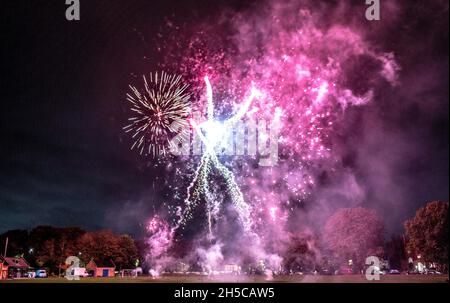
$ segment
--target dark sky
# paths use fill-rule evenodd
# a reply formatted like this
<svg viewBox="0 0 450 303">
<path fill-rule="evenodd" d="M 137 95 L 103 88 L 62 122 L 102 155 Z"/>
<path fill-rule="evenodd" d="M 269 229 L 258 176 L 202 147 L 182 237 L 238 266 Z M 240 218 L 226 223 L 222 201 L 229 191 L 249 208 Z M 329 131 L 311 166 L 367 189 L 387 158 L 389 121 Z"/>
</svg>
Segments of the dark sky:
<svg viewBox="0 0 450 303">
<path fill-rule="evenodd" d="M 17 228 L 30 228 L 40 224 L 64 226 L 75 225 L 88 229 L 109 228 L 122 232 L 139 233 L 139 225 L 159 202 L 162 196 L 156 167 L 147 166 L 146 160 L 129 151 L 129 145 L 122 133 L 126 117 L 126 105 L 124 101 L 128 83 L 133 74 L 139 74 L 154 70 L 158 56 L 153 54 L 155 36 L 167 17 L 182 23 L 213 16 L 224 6 L 242 10 L 242 1 L 208 1 L 81 0 L 81 22 L 69 22 L 65 20 L 65 0 L 8 0 L 1 3 L 2 59 L 0 130 L 0 232 Z M 390 37 L 400 37 L 401 43 L 391 43 L 404 67 L 403 80 L 421 87 L 427 86 L 417 95 L 410 91 L 410 99 L 415 100 L 389 109 L 386 102 L 378 103 L 373 111 L 383 115 L 383 124 L 374 126 L 389 130 L 383 133 L 383 138 L 367 136 L 371 129 L 365 130 L 366 144 L 354 153 L 375 154 L 383 160 L 383 146 L 400 141 L 399 156 L 392 158 L 400 171 L 396 186 L 404 187 L 411 202 L 390 206 L 404 214 L 395 218 L 399 227 L 403 218 L 414 213 L 415 209 L 429 200 L 439 199 L 448 200 L 448 13 L 439 11 L 444 5 L 428 5 L 423 0 L 403 15 L 405 25 Z M 404 88 L 399 88 L 402 98 L 408 95 Z M 415 77 L 429 72 L 433 77 Z M 356 133 L 348 144 L 359 140 Z"/>
<path fill-rule="evenodd" d="M 117 222 L 130 221 L 127 232 L 136 232 L 136 223 L 152 210 L 151 202 L 154 198 L 154 171 L 146 166 L 146 160 L 129 151 L 129 142 L 122 142 L 122 128 L 126 122 L 126 110 L 125 97 L 132 74 L 142 74 L 155 69 L 155 59 L 148 55 L 154 47 L 154 37 L 166 18 L 174 18 L 182 22 L 186 19 L 199 17 L 198 9 L 210 15 L 216 8 L 206 1 L 81 1 L 81 22 L 68 22 L 65 18 L 66 5 L 64 0 L 2 1 L 2 105 L 0 129 L 2 140 L 0 147 L 1 162 L 0 189 L 0 232 L 14 228 L 29 228 L 39 224 L 78 225 L 87 228 L 112 228 L 120 231 L 123 227 Z M 150 203 L 138 202 L 142 195 L 150 199 Z"/>
</svg>

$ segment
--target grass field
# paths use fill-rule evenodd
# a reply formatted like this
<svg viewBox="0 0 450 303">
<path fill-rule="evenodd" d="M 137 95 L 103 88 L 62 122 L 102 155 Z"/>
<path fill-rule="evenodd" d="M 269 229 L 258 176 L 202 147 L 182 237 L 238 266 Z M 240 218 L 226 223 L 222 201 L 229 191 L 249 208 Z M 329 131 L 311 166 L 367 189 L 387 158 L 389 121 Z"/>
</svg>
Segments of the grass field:
<svg viewBox="0 0 450 303">
<path fill-rule="evenodd" d="M 166 275 L 155 279 L 148 277 L 140 277 L 134 278 L 130 277 L 98 278 L 82 278 L 78 281 L 70 281 L 64 278 L 27 279 L 4 280 L 0 280 L 0 283 L 218 283 L 222 282 L 237 283 L 265 283 L 269 282 L 282 283 L 448 283 L 448 275 L 389 275 L 381 276 L 379 281 L 369 281 L 362 275 L 343 275 L 331 276 L 309 275 L 279 276 L 269 279 L 264 276 L 226 276 L 222 275 L 218 276 L 178 275 Z"/>
</svg>

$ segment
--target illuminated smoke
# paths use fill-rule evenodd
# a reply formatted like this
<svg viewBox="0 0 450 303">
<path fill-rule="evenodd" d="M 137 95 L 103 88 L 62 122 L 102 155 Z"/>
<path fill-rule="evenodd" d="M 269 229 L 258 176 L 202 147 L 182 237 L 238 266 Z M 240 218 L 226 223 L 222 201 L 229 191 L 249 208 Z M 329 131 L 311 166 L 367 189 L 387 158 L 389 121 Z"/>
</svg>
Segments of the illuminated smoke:
<svg viewBox="0 0 450 303">
<path fill-rule="evenodd" d="M 168 203 L 169 213 L 176 218 L 172 225 L 184 227 L 188 222 L 199 223 L 193 216 L 193 209 L 203 202 L 206 202 L 208 236 L 219 238 L 221 242 L 220 251 L 236 242 L 243 243 L 248 239 L 236 232 L 228 238 L 219 234 L 213 235 L 213 226 L 219 219 L 219 209 L 229 202 L 235 206 L 244 229 L 251 230 L 259 236 L 248 244 L 249 254 L 256 260 L 262 258 L 280 261 L 275 242 L 286 237 L 286 232 L 291 228 L 288 224 L 293 221 L 300 225 L 297 211 L 314 202 L 311 197 L 316 191 L 323 173 L 331 176 L 341 167 L 333 141 L 350 108 L 364 106 L 374 101 L 378 87 L 383 84 L 398 85 L 400 68 L 393 53 L 369 42 L 361 30 L 341 22 L 329 22 L 307 1 L 269 1 L 259 5 L 253 10 L 230 14 L 184 29 L 174 29 L 169 35 L 165 35 L 161 50 L 167 59 L 160 66 L 176 68 L 191 85 L 194 94 L 198 95 L 192 103 L 192 107 L 207 114 L 207 121 L 203 124 L 191 119 L 192 127 L 206 148 L 200 159 L 193 157 L 184 160 L 180 166 L 170 168 L 176 177 L 168 186 L 173 192 L 172 203 Z M 238 120 L 251 116 L 254 120 L 277 121 L 279 125 L 279 158 L 276 166 L 266 168 L 254 164 L 259 160 L 251 157 L 238 159 L 217 154 L 211 146 L 216 146 L 225 135 L 226 128 L 219 118 L 231 116 Z M 219 195 L 212 188 L 219 177 L 225 179 L 230 198 Z M 236 102 L 236 100 L 248 100 L 248 90 L 255 82 L 263 98 L 255 98 L 250 102 Z M 206 101 L 204 97 L 204 80 L 207 88 Z M 211 174 L 212 170 L 219 171 L 218 176 Z M 212 87 L 209 82 L 214 83 L 214 101 Z"/>
</svg>

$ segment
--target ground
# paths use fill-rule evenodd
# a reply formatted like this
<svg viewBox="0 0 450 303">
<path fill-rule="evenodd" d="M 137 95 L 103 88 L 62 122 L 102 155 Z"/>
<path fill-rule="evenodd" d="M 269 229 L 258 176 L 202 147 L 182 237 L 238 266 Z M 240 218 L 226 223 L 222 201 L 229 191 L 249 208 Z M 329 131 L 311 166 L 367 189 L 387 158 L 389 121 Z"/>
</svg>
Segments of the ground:
<svg viewBox="0 0 450 303">
<path fill-rule="evenodd" d="M 203 282 L 207 283 L 224 282 L 242 282 L 246 283 L 250 282 L 263 283 L 267 282 L 288 283 L 448 283 L 448 275 L 389 275 L 381 276 L 379 281 L 369 281 L 362 275 L 345 275 L 331 276 L 309 275 L 279 276 L 272 279 L 268 279 L 264 276 L 211 276 L 189 275 L 167 275 L 154 279 L 148 276 L 135 278 L 130 277 L 98 278 L 82 278 L 78 281 L 70 281 L 64 278 L 29 279 L 5 280 L 0 281 L 0 283 L 192 283 Z"/>
</svg>

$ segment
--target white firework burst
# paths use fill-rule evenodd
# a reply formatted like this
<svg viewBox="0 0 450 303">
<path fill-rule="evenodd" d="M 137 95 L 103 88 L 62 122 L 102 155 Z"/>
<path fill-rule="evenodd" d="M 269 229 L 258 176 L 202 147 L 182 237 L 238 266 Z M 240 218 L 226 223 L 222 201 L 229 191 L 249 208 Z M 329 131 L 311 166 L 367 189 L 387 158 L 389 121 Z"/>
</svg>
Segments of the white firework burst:
<svg viewBox="0 0 450 303">
<path fill-rule="evenodd" d="M 168 151 L 189 135 L 189 129 L 188 116 L 190 112 L 190 95 L 187 90 L 189 86 L 181 81 L 181 76 L 174 75 L 170 75 L 164 72 L 160 73 L 156 72 L 148 77 L 143 76 L 144 84 L 143 90 L 133 86 L 129 85 L 131 92 L 127 94 L 127 100 L 131 105 L 131 111 L 133 115 L 128 119 L 129 123 L 124 129 L 126 133 L 131 133 L 133 141 L 131 149 L 135 149 L 142 155 L 150 155 L 154 157 L 161 155 L 165 155 Z"/>
</svg>

